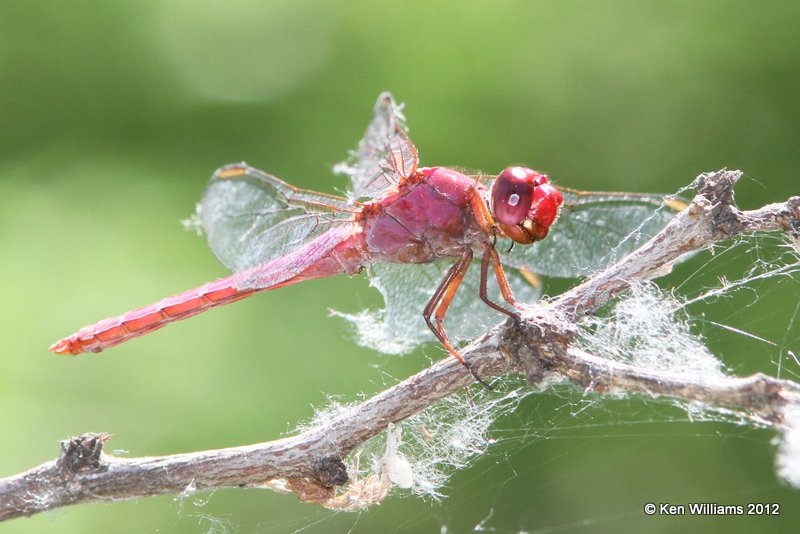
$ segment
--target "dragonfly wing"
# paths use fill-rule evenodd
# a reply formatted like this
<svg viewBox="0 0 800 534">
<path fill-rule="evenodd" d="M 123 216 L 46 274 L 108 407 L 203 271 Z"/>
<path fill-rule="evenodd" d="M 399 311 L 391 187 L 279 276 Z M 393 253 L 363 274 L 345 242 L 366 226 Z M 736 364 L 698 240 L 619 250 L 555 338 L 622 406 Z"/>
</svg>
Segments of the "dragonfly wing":
<svg viewBox="0 0 800 534">
<path fill-rule="evenodd" d="M 390 93 L 384 92 L 379 97 L 375 105 L 372 119 L 363 137 L 359 143 L 358 150 L 352 153 L 349 161 L 338 164 L 333 168 L 336 173 L 349 175 L 351 182 L 351 190 L 348 196 L 353 200 L 361 198 L 371 198 L 398 184 L 400 178 L 412 176 L 417 168 L 418 159 L 415 147 L 406 134 L 402 107 L 397 104 Z"/>
<path fill-rule="evenodd" d="M 442 282 L 448 269 L 454 264 L 454 258 L 424 264 L 378 263 L 369 267 L 370 283 L 380 291 L 384 299 L 385 308 L 363 311 L 356 314 L 334 313 L 350 321 L 355 328 L 358 342 L 363 346 L 389 354 L 400 354 L 407 353 L 419 344 L 434 340 L 434 336 L 423 319 L 422 312 L 435 290 Z M 474 260 L 444 318 L 444 327 L 449 337 L 454 343 L 471 340 L 504 317 L 483 303 L 478 296 L 480 281 L 480 262 Z M 538 290 L 523 280 L 520 274 L 515 271 L 507 274 L 518 299 L 524 302 L 535 302 L 539 296 Z M 489 286 L 489 296 L 496 302 L 503 303 L 497 284 L 492 281 Z"/>
<path fill-rule="evenodd" d="M 352 236 L 359 229 L 355 223 L 351 222 L 343 224 L 336 225 L 281 256 L 261 263 L 251 268 L 234 275 L 234 282 L 237 289 L 269 289 L 278 287 L 301 274 L 300 279 L 310 279 L 345 272 L 343 268 L 336 265 L 336 262 L 329 262 L 324 266 L 317 264 L 321 260 L 328 258 L 334 248 Z M 316 264 L 315 268 L 309 269 Z"/>
<path fill-rule="evenodd" d="M 354 207 L 346 199 L 295 188 L 277 178 L 245 164 L 234 164 L 219 169 L 213 176 L 197 209 L 197 214 L 212 250 L 221 262 L 233 272 L 245 271 L 259 264 L 273 261 L 288 255 L 335 227 L 352 225 Z"/>
<path fill-rule="evenodd" d="M 580 277 L 602 269 L 635 250 L 664 227 L 679 211 L 682 201 L 673 200 L 666 204 L 663 195 L 582 192 L 559 187 L 565 197 L 559 217 L 546 238 L 529 246 L 517 246 L 509 253 L 501 254 L 504 264 L 552 277 Z M 498 250 L 508 249 L 504 245 L 498 244 Z"/>
</svg>

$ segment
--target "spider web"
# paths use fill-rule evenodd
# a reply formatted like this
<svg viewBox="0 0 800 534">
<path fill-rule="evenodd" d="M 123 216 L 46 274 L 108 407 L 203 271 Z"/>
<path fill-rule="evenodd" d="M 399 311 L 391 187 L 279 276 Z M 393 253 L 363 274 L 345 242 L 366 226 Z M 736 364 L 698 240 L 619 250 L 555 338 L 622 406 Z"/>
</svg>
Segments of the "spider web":
<svg viewBox="0 0 800 534">
<path fill-rule="evenodd" d="M 587 351 L 647 369 L 684 373 L 707 378 L 748 374 L 751 368 L 760 368 L 773 375 L 796 380 L 800 374 L 800 363 L 795 355 L 800 347 L 800 329 L 797 322 L 799 303 L 789 317 L 780 314 L 773 301 L 789 294 L 798 302 L 800 262 L 795 244 L 770 234 L 742 237 L 722 245 L 682 269 L 671 279 L 684 278 L 668 290 L 649 283 L 635 286 L 628 294 L 582 324 L 581 346 Z M 438 500 L 448 493 L 449 475 L 491 452 L 492 448 L 510 439 L 515 445 L 549 439 L 572 429 L 581 432 L 589 427 L 573 424 L 557 416 L 551 419 L 552 427 L 532 428 L 523 423 L 507 432 L 512 438 L 494 430 L 493 422 L 509 416 L 539 393 L 510 379 L 495 393 L 480 389 L 475 392 L 475 408 L 463 397 L 454 397 L 404 422 L 404 452 L 416 477 L 411 493 Z M 754 426 L 745 414 L 712 406 L 666 399 L 629 398 L 626 405 L 639 406 L 639 412 L 621 411 L 618 398 L 576 392 L 573 386 L 556 383 L 547 388 L 547 394 L 564 400 L 555 410 L 569 419 L 583 413 L 601 413 L 613 422 L 609 428 L 665 423 L 728 423 L 737 427 Z M 800 417 L 795 423 L 790 419 L 778 447 L 777 470 L 780 477 L 796 486 L 800 480 Z M 749 346 L 744 352 L 723 352 L 716 357 L 712 348 L 734 337 L 734 348 Z M 745 267 L 742 277 L 731 279 L 727 277 L 738 268 Z M 759 333 L 748 331 L 755 320 Z M 765 358 L 760 362 L 751 361 L 759 353 Z M 489 517 L 481 529 L 492 523 Z M 374 445 L 381 451 L 380 439 Z"/>
</svg>

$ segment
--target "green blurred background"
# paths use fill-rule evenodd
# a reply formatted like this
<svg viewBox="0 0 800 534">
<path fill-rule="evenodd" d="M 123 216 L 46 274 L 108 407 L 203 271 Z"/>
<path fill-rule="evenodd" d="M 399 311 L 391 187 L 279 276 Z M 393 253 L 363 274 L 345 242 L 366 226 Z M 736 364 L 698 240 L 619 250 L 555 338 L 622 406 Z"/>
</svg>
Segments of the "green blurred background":
<svg viewBox="0 0 800 534">
<path fill-rule="evenodd" d="M 0 329 L 0 414 L 6 438 L 0 441 L 0 476 L 7 476 L 56 457 L 59 439 L 88 431 L 113 432 L 109 447 L 134 456 L 165 454 L 259 442 L 279 437 L 307 418 L 332 395 L 349 402 L 410 375 L 443 354 L 434 344 L 404 358 L 382 356 L 356 346 L 344 321 L 328 317 L 329 307 L 350 311 L 381 302 L 362 277 L 311 282 L 246 300 L 168 328 L 95 357 L 59 358 L 45 351 L 53 341 L 87 324 L 225 275 L 202 239 L 182 230 L 179 221 L 191 213 L 213 169 L 242 159 L 301 186 L 334 193 L 346 184 L 329 171 L 359 140 L 378 92 L 389 89 L 403 102 L 423 164 L 454 165 L 494 172 L 516 162 L 548 172 L 559 184 L 588 189 L 673 192 L 702 172 L 728 166 L 746 171 L 736 199 L 748 208 L 800 193 L 796 170 L 800 165 L 800 5 L 796 2 L 372 2 L 144 0 L 135 2 L 3 2 L 0 6 Z M 704 529 L 798 531 L 800 497 L 775 478 L 773 432 L 717 422 L 688 422 L 685 410 L 635 399 L 592 403 L 586 410 L 581 392 L 564 389 L 527 398 L 513 415 L 496 423 L 497 446 L 467 469 L 454 474 L 442 503 L 399 493 L 364 514 L 333 513 L 261 490 L 225 490 L 181 500 L 171 497 L 72 507 L 3 525 L 5 532 L 198 532 L 211 530 L 292 532 L 464 532 L 478 525 L 493 532 Z M 713 348 L 737 374 L 761 371 L 796 379 L 799 368 L 786 352 L 798 348 L 797 284 L 788 283 L 694 310 L 776 342 L 777 346 L 699 326 Z M 650 518 L 641 512 L 644 502 L 781 502 L 780 518 Z M 667 288 L 704 265 L 706 255 L 662 283 Z M 748 258 L 739 255 L 727 276 L 740 276 Z"/>
</svg>

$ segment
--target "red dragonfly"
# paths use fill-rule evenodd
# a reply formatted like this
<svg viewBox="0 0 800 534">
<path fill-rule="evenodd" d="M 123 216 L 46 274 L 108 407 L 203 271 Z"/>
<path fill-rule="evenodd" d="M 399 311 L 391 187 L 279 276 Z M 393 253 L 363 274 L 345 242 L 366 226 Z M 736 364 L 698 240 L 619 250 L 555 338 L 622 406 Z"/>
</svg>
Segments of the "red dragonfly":
<svg viewBox="0 0 800 534">
<path fill-rule="evenodd" d="M 99 351 L 204 311 L 264 291 L 304 281 L 343 273 L 353 275 L 368 267 L 374 285 L 383 292 L 387 307 L 383 312 L 353 315 L 363 344 L 377 347 L 384 352 L 401 352 L 427 339 L 418 315 L 444 347 L 479 379 L 455 348 L 443 325 L 448 309 L 456 312 L 456 341 L 467 338 L 477 322 L 489 319 L 480 307 L 517 318 L 520 305 L 513 293 L 503 264 L 513 269 L 510 277 L 518 279 L 527 272 L 572 277 L 584 274 L 627 252 L 661 228 L 675 212 L 663 204 L 663 196 L 614 193 L 587 193 L 554 187 L 545 175 L 524 167 L 508 167 L 496 177 L 470 176 L 446 167 L 419 167 L 416 148 L 407 136 L 401 109 L 389 93 L 381 94 L 375 106 L 373 118 L 350 163 L 337 166 L 338 172 L 351 176 L 351 190 L 346 198 L 300 189 L 244 163 L 228 165 L 215 171 L 195 215 L 215 255 L 235 274 L 82 329 L 50 346 L 50 351 L 64 355 Z M 462 299 L 452 308 L 454 297 L 463 282 L 489 306 L 475 307 L 472 299 Z M 511 309 L 501 306 L 489 292 L 490 268 L 500 294 Z M 480 255 L 480 275 L 464 278 L 476 254 Z M 526 299 L 535 298 L 530 284 L 521 284 Z M 537 241 L 537 246 L 512 249 L 514 244 L 529 245 Z M 508 249 L 502 262 L 498 250 Z"/>
</svg>

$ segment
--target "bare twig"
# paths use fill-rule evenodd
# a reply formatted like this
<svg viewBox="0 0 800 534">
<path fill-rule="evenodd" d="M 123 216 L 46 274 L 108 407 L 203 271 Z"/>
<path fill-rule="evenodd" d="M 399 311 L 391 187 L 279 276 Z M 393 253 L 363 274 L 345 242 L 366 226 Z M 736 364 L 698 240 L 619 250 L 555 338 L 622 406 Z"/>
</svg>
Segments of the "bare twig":
<svg viewBox="0 0 800 534">
<path fill-rule="evenodd" d="M 509 321 L 493 328 L 462 351 L 481 377 L 523 371 L 533 384 L 547 377 L 557 377 L 601 393 L 612 391 L 661 396 L 732 410 L 757 423 L 780 427 L 787 405 L 800 406 L 800 385 L 759 374 L 748 377 L 705 378 L 641 368 L 587 353 L 572 344 L 577 334 L 575 323 L 582 316 L 590 314 L 635 282 L 664 275 L 681 256 L 743 233 L 785 231 L 796 240 L 800 227 L 800 197 L 745 213 L 732 206 L 733 186 L 741 174 L 735 171 L 720 171 L 697 178 L 697 195 L 689 207 L 646 244 L 626 258 L 550 302 L 533 308 L 521 325 Z M 18 475 L 0 480 L 0 520 L 29 515 L 78 502 L 107 501 L 225 487 L 262 486 L 277 479 L 285 479 L 282 487 L 297 492 L 302 499 L 334 507 L 335 487 L 348 483 L 348 473 L 343 461 L 346 455 L 393 424 L 419 412 L 470 384 L 473 380 L 469 372 L 450 357 L 345 412 L 321 426 L 287 438 L 254 445 L 160 457 L 118 458 L 101 452 L 108 434 L 88 434 L 63 442 L 60 458 Z"/>
<path fill-rule="evenodd" d="M 733 205 L 733 186 L 741 175 L 740 171 L 722 171 L 701 175 L 696 181 L 697 194 L 688 207 L 660 232 L 636 251 L 609 268 L 555 299 L 554 306 L 571 318 L 592 313 L 614 296 L 627 288 L 631 281 L 646 280 L 668 274 L 673 264 L 686 254 L 704 249 L 713 244 L 744 233 L 785 231 L 796 239 L 800 225 L 800 197 L 792 197 L 785 202 L 768 205 L 757 210 L 742 212 Z"/>
</svg>

